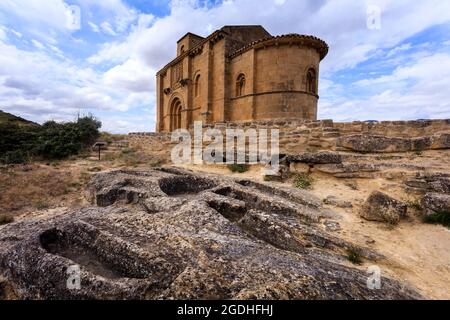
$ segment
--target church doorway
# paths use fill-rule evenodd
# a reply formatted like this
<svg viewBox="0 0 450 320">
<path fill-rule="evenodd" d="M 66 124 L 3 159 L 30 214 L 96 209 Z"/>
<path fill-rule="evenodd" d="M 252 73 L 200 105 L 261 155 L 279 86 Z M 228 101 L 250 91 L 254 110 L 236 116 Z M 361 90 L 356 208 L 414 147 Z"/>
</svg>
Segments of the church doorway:
<svg viewBox="0 0 450 320">
<path fill-rule="evenodd" d="M 172 102 L 171 107 L 171 124 L 170 126 L 172 131 L 183 128 L 182 127 L 182 106 L 181 102 L 179 98 L 175 98 Z"/>
</svg>

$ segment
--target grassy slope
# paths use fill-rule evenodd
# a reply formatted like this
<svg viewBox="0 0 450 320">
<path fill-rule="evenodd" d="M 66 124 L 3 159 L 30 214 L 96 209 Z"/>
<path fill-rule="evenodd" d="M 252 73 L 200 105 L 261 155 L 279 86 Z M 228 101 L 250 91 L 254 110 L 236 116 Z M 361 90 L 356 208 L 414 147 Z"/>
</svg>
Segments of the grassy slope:
<svg viewBox="0 0 450 320">
<path fill-rule="evenodd" d="M 39 125 L 35 123 L 22 118 L 6 112 L 0 110 L 0 124 L 7 123 L 12 123 L 17 124 L 21 126 L 34 126 Z"/>
</svg>

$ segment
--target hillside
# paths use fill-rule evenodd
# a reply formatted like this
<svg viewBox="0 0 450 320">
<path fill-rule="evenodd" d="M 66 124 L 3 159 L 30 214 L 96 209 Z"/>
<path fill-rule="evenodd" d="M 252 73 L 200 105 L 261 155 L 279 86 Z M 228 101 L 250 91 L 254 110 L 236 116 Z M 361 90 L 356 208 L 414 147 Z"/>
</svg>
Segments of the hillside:
<svg viewBox="0 0 450 320">
<path fill-rule="evenodd" d="M 9 123 L 18 124 L 16 125 L 25 126 L 38 126 L 38 124 L 33 122 L 14 115 L 0 110 L 0 124 Z"/>
</svg>

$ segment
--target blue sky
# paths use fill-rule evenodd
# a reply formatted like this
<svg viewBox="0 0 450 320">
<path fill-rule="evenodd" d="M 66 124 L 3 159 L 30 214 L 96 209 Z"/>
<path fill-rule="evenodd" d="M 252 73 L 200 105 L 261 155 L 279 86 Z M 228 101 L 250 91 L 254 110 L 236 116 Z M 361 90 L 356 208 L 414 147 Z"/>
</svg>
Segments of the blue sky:
<svg viewBox="0 0 450 320">
<path fill-rule="evenodd" d="M 105 130 L 113 132 L 152 131 L 155 125 L 155 72 L 175 56 L 176 40 L 189 31 L 205 36 L 224 25 L 231 24 L 262 24 L 272 35 L 291 33 L 312 34 L 322 38 L 330 45 L 330 52 L 321 65 L 319 95 L 319 117 L 323 119 L 331 118 L 338 121 L 440 118 L 450 118 L 450 1 L 442 0 L 419 1 L 415 0 L 232 0 L 216 1 L 182 0 L 167 1 L 159 0 L 0 0 L 0 109 L 40 122 L 52 119 L 59 121 L 73 120 L 77 114 L 93 113 L 103 121 Z"/>
</svg>

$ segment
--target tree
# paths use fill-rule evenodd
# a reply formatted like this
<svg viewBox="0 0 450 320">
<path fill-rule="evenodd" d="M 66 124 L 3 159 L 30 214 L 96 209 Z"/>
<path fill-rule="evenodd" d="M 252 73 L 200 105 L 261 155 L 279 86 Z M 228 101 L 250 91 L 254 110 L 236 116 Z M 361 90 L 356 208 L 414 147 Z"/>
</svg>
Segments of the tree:
<svg viewBox="0 0 450 320">
<path fill-rule="evenodd" d="M 22 163 L 33 157 L 39 157 L 45 159 L 62 159 L 72 155 L 78 154 L 84 149 L 88 148 L 97 140 L 100 135 L 99 130 L 102 124 L 92 116 L 86 117 L 78 118 L 76 122 L 60 123 L 53 121 L 49 121 L 40 126 L 23 127 L 12 124 L 0 124 L 0 162 L 5 163 Z"/>
</svg>

